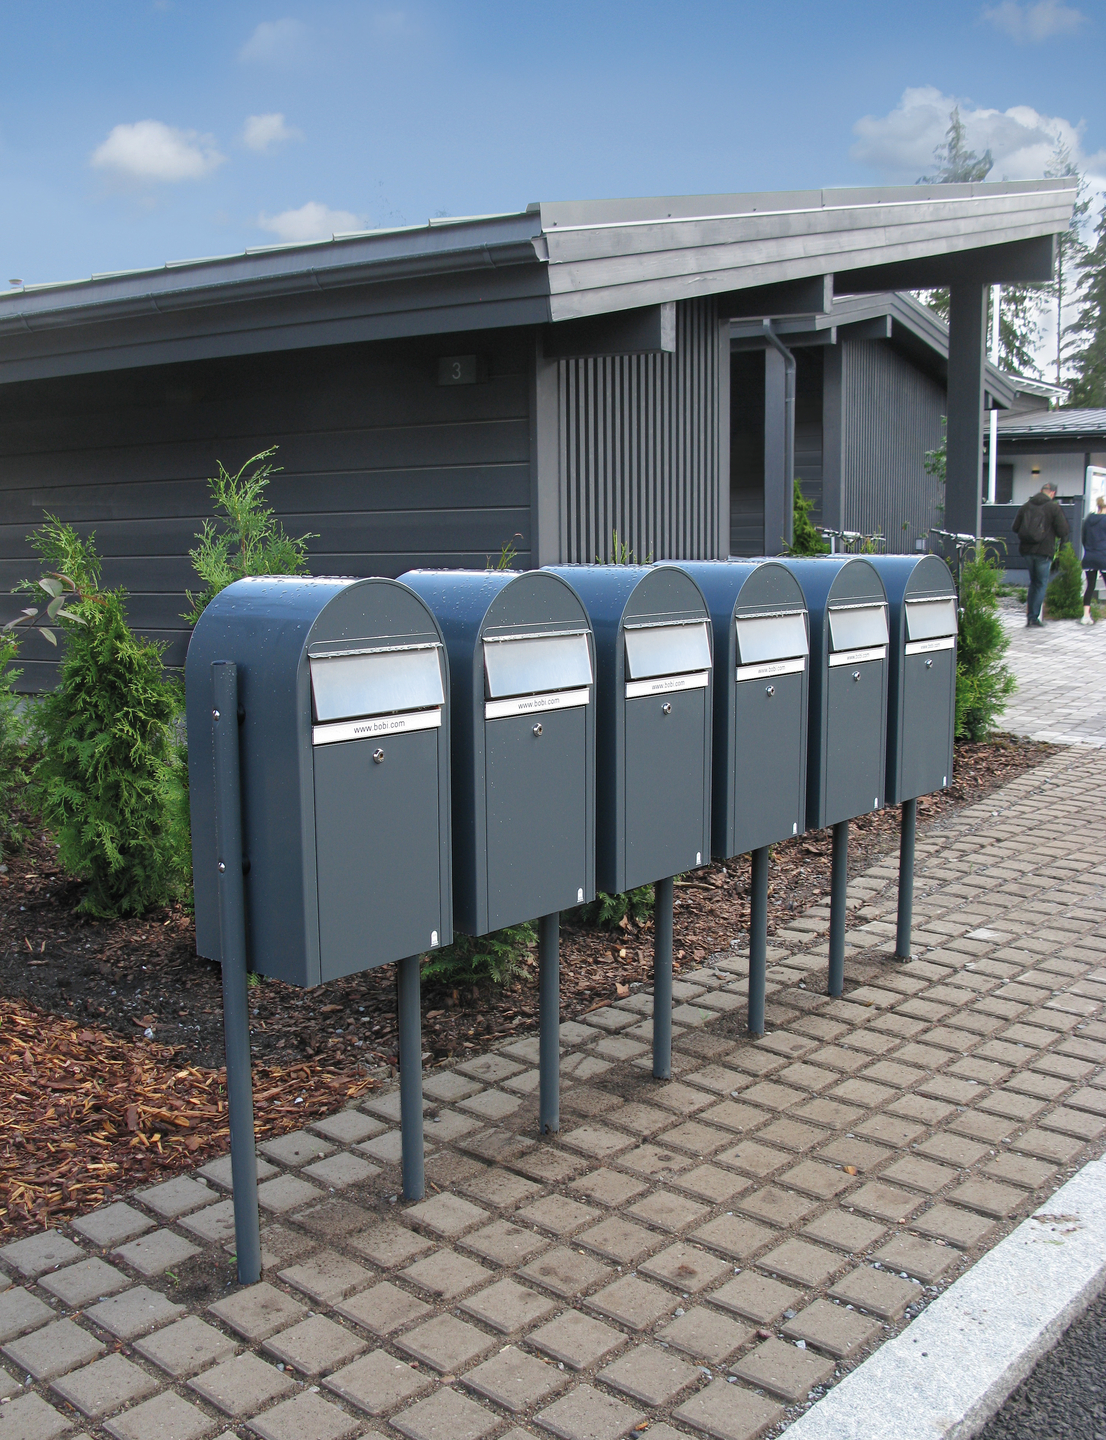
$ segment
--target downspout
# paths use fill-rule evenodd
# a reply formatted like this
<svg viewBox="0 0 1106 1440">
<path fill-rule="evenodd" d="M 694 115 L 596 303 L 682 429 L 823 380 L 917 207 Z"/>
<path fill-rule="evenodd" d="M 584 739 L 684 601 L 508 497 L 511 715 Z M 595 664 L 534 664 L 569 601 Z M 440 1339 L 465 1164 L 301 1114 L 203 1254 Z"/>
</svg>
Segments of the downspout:
<svg viewBox="0 0 1106 1440">
<path fill-rule="evenodd" d="M 785 369 L 784 411 L 785 415 L 784 456 L 784 518 L 786 539 L 789 547 L 793 538 L 795 423 L 796 389 L 796 363 L 794 355 L 781 341 L 773 328 L 771 319 L 765 318 L 762 322 L 765 339 L 783 358 Z"/>
<path fill-rule="evenodd" d="M 989 442 L 987 503 L 993 506 L 996 502 L 997 478 L 997 408 L 992 395 L 992 405 L 989 416 Z M 991 293 L 992 318 L 991 363 L 997 370 L 1000 353 L 1001 285 L 993 285 Z"/>
</svg>

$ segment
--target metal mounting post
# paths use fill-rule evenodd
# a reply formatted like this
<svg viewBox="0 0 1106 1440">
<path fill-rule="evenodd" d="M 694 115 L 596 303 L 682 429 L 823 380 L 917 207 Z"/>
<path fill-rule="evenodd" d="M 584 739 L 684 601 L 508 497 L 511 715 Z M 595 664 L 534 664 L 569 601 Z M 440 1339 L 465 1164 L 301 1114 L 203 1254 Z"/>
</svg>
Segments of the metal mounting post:
<svg viewBox="0 0 1106 1440">
<path fill-rule="evenodd" d="M 539 1133 L 559 1132 L 559 1036 L 560 1014 L 559 973 L 559 911 L 539 918 L 539 1101 Z"/>
<path fill-rule="evenodd" d="M 404 1200 L 421 1200 L 425 1192 L 422 1096 L 422 1060 L 420 970 L 419 955 L 400 959 L 397 966 L 402 1170 Z"/>
<path fill-rule="evenodd" d="M 761 847 L 751 853 L 751 905 L 749 935 L 748 1023 L 749 1034 L 756 1038 L 762 1037 L 765 1029 L 767 923 L 769 860 L 769 847 Z"/>
<path fill-rule="evenodd" d="M 231 1151 L 237 1273 L 240 1284 L 253 1284 L 261 1278 L 261 1262 L 247 983 L 248 962 L 245 919 L 239 754 L 237 666 L 232 662 L 216 662 L 211 665 L 216 847 L 228 1108 Z"/>
<path fill-rule="evenodd" d="M 895 958 L 908 961 L 911 957 L 911 942 L 917 800 L 912 798 L 903 802 L 901 813 L 897 927 Z"/>
<path fill-rule="evenodd" d="M 673 998 L 673 877 L 668 877 L 655 883 L 654 928 L 653 1023 L 653 1078 L 667 1080 L 671 1078 L 672 1008 Z"/>
<path fill-rule="evenodd" d="M 844 945 L 846 914 L 849 822 L 845 820 L 833 825 L 832 830 L 831 911 L 830 920 L 828 983 L 828 995 L 839 998 L 843 993 L 844 971 Z"/>
</svg>

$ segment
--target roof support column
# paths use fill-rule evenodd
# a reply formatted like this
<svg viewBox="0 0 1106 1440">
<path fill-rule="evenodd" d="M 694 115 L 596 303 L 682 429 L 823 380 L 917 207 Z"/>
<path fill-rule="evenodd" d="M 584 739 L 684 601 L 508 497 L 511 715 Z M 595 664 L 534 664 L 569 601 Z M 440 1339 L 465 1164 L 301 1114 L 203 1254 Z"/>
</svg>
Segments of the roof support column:
<svg viewBox="0 0 1106 1440">
<path fill-rule="evenodd" d="M 984 372 L 987 320 L 987 286 L 967 282 L 950 287 L 946 488 L 943 527 L 951 531 L 979 536 L 981 528 L 981 489 L 984 413 Z"/>
<path fill-rule="evenodd" d="M 559 361 L 545 357 L 541 331 L 536 331 L 530 389 L 530 562 L 532 568 L 563 562 L 565 558 L 565 517 L 564 476 L 562 472 L 560 450 L 560 428 L 561 406 Z"/>
<path fill-rule="evenodd" d="M 764 472 L 764 553 L 768 555 L 781 554 L 791 543 L 793 532 L 794 433 L 795 415 L 795 358 L 771 331 L 770 322 L 765 322 L 766 347 L 765 353 Z"/>
<path fill-rule="evenodd" d="M 838 343 L 825 347 L 824 358 L 822 411 L 822 448 L 823 484 L 821 524 L 826 529 L 840 530 L 844 528 L 844 474 L 843 345 Z"/>
</svg>

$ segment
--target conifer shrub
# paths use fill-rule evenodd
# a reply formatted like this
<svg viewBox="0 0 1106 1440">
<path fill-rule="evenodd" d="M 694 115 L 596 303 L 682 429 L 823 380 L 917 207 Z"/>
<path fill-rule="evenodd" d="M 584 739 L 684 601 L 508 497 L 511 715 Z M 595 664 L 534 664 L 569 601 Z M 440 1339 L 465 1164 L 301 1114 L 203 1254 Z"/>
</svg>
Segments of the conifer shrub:
<svg viewBox="0 0 1106 1440">
<path fill-rule="evenodd" d="M 639 924 L 652 917 L 654 905 L 654 885 L 648 884 L 617 895 L 612 895 L 599 891 L 594 900 L 577 907 L 571 912 L 574 919 L 591 926 L 610 929 L 619 926 L 624 918 Z"/>
<path fill-rule="evenodd" d="M 981 550 L 963 564 L 960 580 L 956 699 L 956 736 L 974 741 L 985 739 L 991 732 L 999 715 L 1005 710 L 1007 697 L 1015 690 L 1015 677 L 1002 660 L 1010 643 L 998 615 L 998 593 L 1004 577 L 1004 570 Z"/>
<path fill-rule="evenodd" d="M 180 756 L 175 722 L 183 703 L 180 683 L 165 673 L 161 645 L 136 638 L 126 621 L 124 589 L 101 589 L 101 565 L 91 537 L 83 541 L 72 528 L 50 515 L 30 539 L 48 569 L 71 578 L 76 590 L 61 613 L 66 639 L 58 686 L 36 706 L 34 722 L 43 751 L 32 769 L 31 797 L 45 825 L 57 835 L 60 864 L 87 885 L 79 909 L 103 918 L 138 914 L 186 894 L 189 876 L 187 821 L 174 814 L 172 796 L 180 793 Z"/>
<path fill-rule="evenodd" d="M 21 672 L 13 667 L 19 647 L 13 634 L 0 633 L 0 854 L 17 849 L 24 834 L 19 815 L 19 803 L 25 784 L 24 762 L 26 730 L 13 687 Z"/>
<path fill-rule="evenodd" d="M 523 975 L 537 944 L 537 934 L 532 924 L 527 922 L 479 937 L 458 934 L 452 943 L 422 956 L 421 973 L 423 981 L 444 986 L 486 983 L 502 986 Z"/>
<path fill-rule="evenodd" d="M 793 537 L 787 553 L 793 556 L 816 556 L 829 553 L 830 548 L 810 518 L 813 502 L 804 497 L 799 477 L 795 477 L 793 484 Z"/>
<path fill-rule="evenodd" d="M 1083 572 L 1078 559 L 1070 542 L 1065 542 L 1061 547 L 1057 558 L 1058 572 L 1048 585 L 1046 593 L 1047 612 L 1052 619 L 1079 619 L 1083 613 Z"/>
</svg>

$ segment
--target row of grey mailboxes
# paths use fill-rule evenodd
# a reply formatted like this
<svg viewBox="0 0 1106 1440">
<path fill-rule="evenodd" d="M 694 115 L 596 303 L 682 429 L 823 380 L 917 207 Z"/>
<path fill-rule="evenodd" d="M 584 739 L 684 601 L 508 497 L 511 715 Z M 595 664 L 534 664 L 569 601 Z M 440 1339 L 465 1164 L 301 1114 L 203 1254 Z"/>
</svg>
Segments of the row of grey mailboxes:
<svg viewBox="0 0 1106 1440">
<path fill-rule="evenodd" d="M 309 986 L 444 945 L 456 928 L 475 936 L 589 901 L 598 889 L 618 893 L 940 788 L 951 774 L 955 702 L 957 599 L 945 562 L 930 556 L 562 567 L 526 572 L 412 571 L 398 580 L 262 578 L 237 581 L 210 603 L 196 627 L 185 666 L 198 952 L 220 959 L 211 727 L 213 662 L 237 664 L 245 889 L 253 968 L 289 982 Z"/>
</svg>

